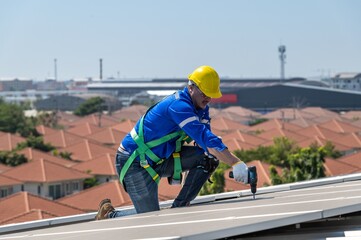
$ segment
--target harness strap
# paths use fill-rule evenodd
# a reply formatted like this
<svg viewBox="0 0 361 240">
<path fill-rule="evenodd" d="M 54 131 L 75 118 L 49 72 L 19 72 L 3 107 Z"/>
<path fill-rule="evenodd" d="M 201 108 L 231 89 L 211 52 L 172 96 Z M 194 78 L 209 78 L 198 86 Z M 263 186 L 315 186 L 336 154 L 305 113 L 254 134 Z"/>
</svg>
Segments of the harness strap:
<svg viewBox="0 0 361 240">
<path fill-rule="evenodd" d="M 176 152 L 174 154 L 173 152 L 174 166 L 173 179 L 176 180 L 180 181 L 181 179 L 182 169 L 181 164 L 180 153 Z"/>
<path fill-rule="evenodd" d="M 126 162 L 122 169 L 120 174 L 119 179 L 122 184 L 126 173 L 133 162 L 139 155 L 140 159 L 140 164 L 151 176 L 153 180 L 159 184 L 160 178 L 156 171 L 150 166 L 145 156 L 147 156 L 154 162 L 158 164 L 165 160 L 159 158 L 151 149 L 156 146 L 160 145 L 177 137 L 176 144 L 176 151 L 173 155 L 175 163 L 174 175 L 175 179 L 180 179 L 182 171 L 179 152 L 184 140 L 188 137 L 183 130 L 174 132 L 155 140 L 150 141 L 146 143 L 144 142 L 143 127 L 144 116 L 140 119 L 139 128 L 139 133 L 137 133 L 133 127 L 130 133 L 133 140 L 134 140 L 138 147 L 131 155 Z"/>
<path fill-rule="evenodd" d="M 135 150 L 128 159 L 122 168 L 119 178 L 120 183 L 123 184 L 124 177 L 130 166 L 138 155 L 139 155 Z M 142 166 L 151 176 L 154 181 L 155 181 L 158 185 L 160 181 L 160 177 L 159 176 L 153 168 L 151 168 L 149 164 L 146 164 L 148 165 Z"/>
</svg>

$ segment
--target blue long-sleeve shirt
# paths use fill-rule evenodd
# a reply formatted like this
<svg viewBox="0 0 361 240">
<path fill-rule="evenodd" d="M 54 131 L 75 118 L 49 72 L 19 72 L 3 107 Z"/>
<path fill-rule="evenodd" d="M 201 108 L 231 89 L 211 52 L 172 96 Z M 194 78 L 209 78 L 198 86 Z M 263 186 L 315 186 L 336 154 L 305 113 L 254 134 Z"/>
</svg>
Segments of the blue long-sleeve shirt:
<svg viewBox="0 0 361 240">
<path fill-rule="evenodd" d="M 190 137 L 205 151 L 209 148 L 213 148 L 219 151 L 223 151 L 226 147 L 222 142 L 220 138 L 216 136 L 211 132 L 210 125 L 209 109 L 208 105 L 205 109 L 196 109 L 193 103 L 187 87 L 186 87 L 181 91 L 179 91 L 167 97 L 158 103 L 147 112 L 144 118 L 143 125 L 144 139 L 145 143 L 162 137 L 170 133 L 182 130 Z M 160 159 L 164 159 L 170 157 L 174 152 L 176 148 L 176 142 L 177 138 L 173 139 L 151 149 Z M 132 153 L 137 147 L 129 132 L 122 141 L 121 143 L 123 147 L 127 152 Z M 139 136 L 139 121 L 135 124 L 135 129 Z"/>
</svg>

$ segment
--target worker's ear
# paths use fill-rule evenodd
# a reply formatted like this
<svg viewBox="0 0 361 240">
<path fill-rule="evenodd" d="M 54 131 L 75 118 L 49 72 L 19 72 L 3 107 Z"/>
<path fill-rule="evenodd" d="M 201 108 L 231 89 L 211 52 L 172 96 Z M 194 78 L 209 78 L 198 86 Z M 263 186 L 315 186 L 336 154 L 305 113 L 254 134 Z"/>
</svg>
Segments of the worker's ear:
<svg viewBox="0 0 361 240">
<path fill-rule="evenodd" d="M 193 85 L 188 85 L 188 90 L 192 95 L 194 91 L 194 89 Z"/>
</svg>

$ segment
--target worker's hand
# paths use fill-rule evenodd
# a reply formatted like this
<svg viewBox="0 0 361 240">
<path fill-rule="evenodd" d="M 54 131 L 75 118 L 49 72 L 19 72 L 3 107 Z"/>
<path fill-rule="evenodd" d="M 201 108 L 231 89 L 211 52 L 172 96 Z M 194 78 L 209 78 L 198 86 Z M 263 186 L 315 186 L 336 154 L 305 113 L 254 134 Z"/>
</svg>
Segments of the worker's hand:
<svg viewBox="0 0 361 240">
<path fill-rule="evenodd" d="M 243 162 L 241 161 L 234 165 L 233 166 L 233 174 L 235 181 L 240 182 L 242 182 L 246 184 L 248 183 L 248 168 L 246 164 Z"/>
</svg>

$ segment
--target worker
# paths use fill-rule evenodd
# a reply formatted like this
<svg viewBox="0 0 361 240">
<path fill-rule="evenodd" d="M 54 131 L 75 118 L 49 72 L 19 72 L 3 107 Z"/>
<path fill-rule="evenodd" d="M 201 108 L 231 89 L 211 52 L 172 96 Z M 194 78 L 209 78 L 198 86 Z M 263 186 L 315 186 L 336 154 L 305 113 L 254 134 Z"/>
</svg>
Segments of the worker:
<svg viewBox="0 0 361 240">
<path fill-rule="evenodd" d="M 218 74 L 211 66 L 199 66 L 188 77 L 188 82 L 185 88 L 165 98 L 150 108 L 138 121 L 133 129 L 122 140 L 116 154 L 115 162 L 120 181 L 130 197 L 137 213 L 142 213 L 160 210 L 158 198 L 158 185 L 160 178 L 167 177 L 169 183 L 182 181 L 182 172 L 188 172 L 180 192 L 172 204 L 172 208 L 187 206 L 195 199 L 204 184 L 218 165 L 219 160 L 233 167 L 233 173 L 235 181 L 248 183 L 248 169 L 245 163 L 241 161 L 227 149 L 221 138 L 212 133 L 210 126 L 209 105 L 212 98 L 218 98 L 222 96 L 220 89 L 220 79 Z M 116 211 L 112 205 L 110 199 L 105 199 L 100 202 L 96 220 L 119 217 L 125 215 L 120 211 Z M 194 144 L 182 144 L 193 140 Z"/>
</svg>

